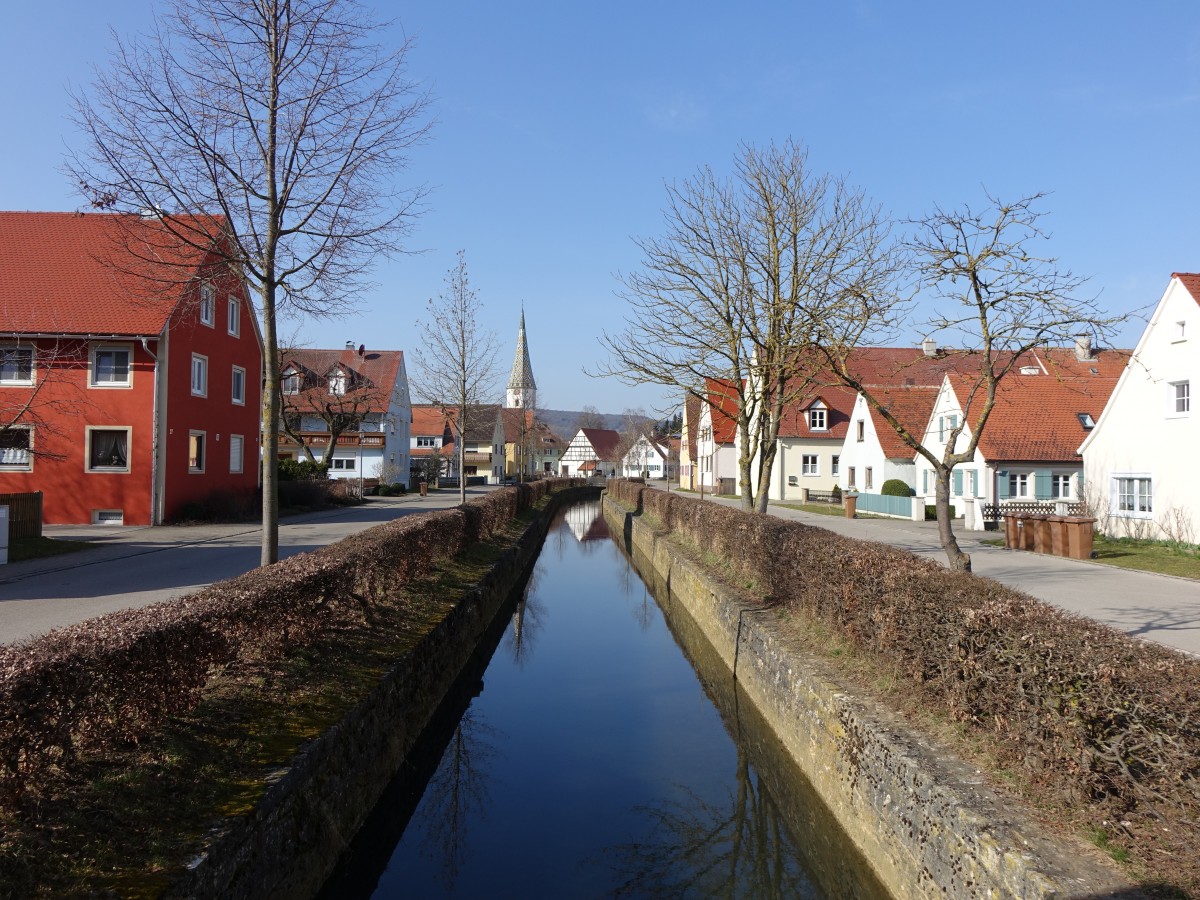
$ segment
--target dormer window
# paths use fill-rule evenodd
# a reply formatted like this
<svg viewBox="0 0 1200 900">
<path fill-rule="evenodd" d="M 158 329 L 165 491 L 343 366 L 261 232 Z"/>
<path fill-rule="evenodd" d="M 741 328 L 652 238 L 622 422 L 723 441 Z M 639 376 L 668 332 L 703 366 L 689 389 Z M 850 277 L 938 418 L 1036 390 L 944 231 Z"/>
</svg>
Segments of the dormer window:
<svg viewBox="0 0 1200 900">
<path fill-rule="evenodd" d="M 1095 426 L 1095 420 L 1089 413 L 1083 412 L 1079 412 L 1077 415 L 1081 425 L 1086 431 L 1091 431 Z"/>
<path fill-rule="evenodd" d="M 345 370 L 337 369 L 332 372 L 328 378 L 329 393 L 336 396 L 345 395 L 347 386 L 347 376 Z"/>
<path fill-rule="evenodd" d="M 819 431 L 827 430 L 827 411 L 825 407 L 818 402 L 811 407 L 809 411 L 809 424 L 810 430 Z"/>
<path fill-rule="evenodd" d="M 281 390 L 284 395 L 294 395 L 299 393 L 300 389 L 300 375 L 295 369 L 288 369 L 283 373 Z"/>
</svg>

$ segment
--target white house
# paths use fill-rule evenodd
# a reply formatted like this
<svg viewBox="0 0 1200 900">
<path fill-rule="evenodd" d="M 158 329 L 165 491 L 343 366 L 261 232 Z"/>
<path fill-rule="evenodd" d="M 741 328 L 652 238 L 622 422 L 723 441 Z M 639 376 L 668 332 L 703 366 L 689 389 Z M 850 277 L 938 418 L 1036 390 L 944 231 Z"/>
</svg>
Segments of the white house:
<svg viewBox="0 0 1200 900">
<path fill-rule="evenodd" d="M 621 472 L 624 477 L 647 477 L 653 479 L 663 479 L 667 477 L 670 452 L 667 444 L 661 444 L 642 434 L 621 459 Z"/>
<path fill-rule="evenodd" d="M 729 383 L 718 379 L 706 379 L 707 401 L 701 403 L 696 432 L 696 451 L 694 484 L 697 490 L 720 494 L 732 495 L 738 492 L 738 464 L 736 414 L 736 395 Z"/>
<path fill-rule="evenodd" d="M 768 490 L 768 499 L 804 501 L 808 491 L 829 492 L 838 486 L 843 472 L 842 451 L 849 430 L 850 416 L 856 394 L 851 389 L 842 387 L 814 386 L 785 408 L 780 424 L 774 465 Z"/>
<path fill-rule="evenodd" d="M 972 460 L 954 467 L 951 484 L 951 500 L 956 516 L 971 515 L 968 527 L 984 527 L 980 504 L 1025 504 L 1027 508 L 1051 509 L 1055 500 L 1077 505 L 1082 500 L 1083 462 L 1077 448 L 1101 413 L 1129 357 L 1128 350 L 1095 350 L 1083 339 L 1075 349 L 1049 348 L 1029 353 L 998 383 L 995 405 Z M 982 390 L 975 390 L 977 377 L 952 374 L 945 376 L 921 443 L 940 459 L 952 430 L 965 418 L 967 425 L 959 436 L 957 448 L 967 445 L 983 401 Z M 915 455 L 916 495 L 933 504 L 936 490 L 934 469 L 922 455 Z"/>
<path fill-rule="evenodd" d="M 1200 274 L 1174 273 L 1096 425 L 1081 444 L 1089 504 L 1101 530 L 1112 535 L 1200 542 L 1200 476 L 1197 469 L 1197 449 L 1200 445 L 1200 420 L 1192 413 L 1191 385 L 1200 380 Z"/>
<path fill-rule="evenodd" d="M 581 476 L 585 477 L 593 475 L 615 476 L 619 462 L 616 458 L 616 452 L 620 437 L 616 430 L 584 428 L 579 430 L 563 452 L 559 462 L 561 476 Z"/>
<path fill-rule="evenodd" d="M 839 483 L 843 490 L 851 488 L 864 492 L 878 492 L 886 481 L 896 479 L 903 481 L 911 488 L 917 488 L 915 451 L 905 443 L 880 412 L 869 404 L 862 395 L 857 395 L 849 417 L 850 421 L 840 452 L 840 474 Z M 882 389 L 873 393 L 891 415 L 914 435 L 925 434 L 936 401 L 941 391 L 938 387 L 911 386 Z"/>
<path fill-rule="evenodd" d="M 319 460 L 328 463 L 331 478 L 406 480 L 410 469 L 410 428 L 412 416 L 409 389 L 402 351 L 372 350 L 348 342 L 343 350 L 301 349 L 285 352 L 280 361 L 283 412 L 290 428 L 280 435 L 280 454 L 298 458 L 302 451 L 295 438 L 302 440 Z M 340 431 L 330 453 L 333 424 Z"/>
</svg>

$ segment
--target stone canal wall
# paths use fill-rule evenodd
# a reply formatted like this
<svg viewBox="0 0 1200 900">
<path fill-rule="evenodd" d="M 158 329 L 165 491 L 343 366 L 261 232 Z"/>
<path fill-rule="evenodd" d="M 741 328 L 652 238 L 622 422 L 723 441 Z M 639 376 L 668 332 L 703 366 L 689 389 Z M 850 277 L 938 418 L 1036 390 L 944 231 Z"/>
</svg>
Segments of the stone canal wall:
<svg viewBox="0 0 1200 900">
<path fill-rule="evenodd" d="M 303 747 L 287 768 L 274 773 L 264 796 L 249 814 L 223 823 L 203 854 L 191 863 L 188 873 L 167 892 L 168 897 L 209 897 L 287 900 L 316 894 L 382 793 L 397 772 L 510 595 L 536 559 L 555 511 L 565 505 L 598 495 L 598 488 L 581 487 L 559 491 L 514 547 L 499 559 L 482 583 L 462 598 L 413 650 L 398 660 L 379 685 L 337 724 Z"/>
<path fill-rule="evenodd" d="M 770 724 L 817 793 L 892 895 L 902 898 L 947 897 L 1089 898 L 1138 895 L 1107 866 L 1050 839 L 986 786 L 977 771 L 956 760 L 908 727 L 900 718 L 842 687 L 824 662 L 792 645 L 777 625 L 781 611 L 746 602 L 690 561 L 670 540 L 606 495 L 604 507 L 614 534 L 623 535 L 626 549 L 662 604 L 681 604 L 699 625 L 741 689 Z"/>
</svg>

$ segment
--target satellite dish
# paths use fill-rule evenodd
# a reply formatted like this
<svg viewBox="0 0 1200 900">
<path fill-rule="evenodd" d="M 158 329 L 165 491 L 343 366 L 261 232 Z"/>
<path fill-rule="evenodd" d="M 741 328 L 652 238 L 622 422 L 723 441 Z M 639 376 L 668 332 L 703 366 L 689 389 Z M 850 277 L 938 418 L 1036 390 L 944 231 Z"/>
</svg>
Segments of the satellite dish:
<svg viewBox="0 0 1200 900">
<path fill-rule="evenodd" d="M 365 345 L 360 344 L 357 352 L 360 357 L 365 357 Z"/>
</svg>

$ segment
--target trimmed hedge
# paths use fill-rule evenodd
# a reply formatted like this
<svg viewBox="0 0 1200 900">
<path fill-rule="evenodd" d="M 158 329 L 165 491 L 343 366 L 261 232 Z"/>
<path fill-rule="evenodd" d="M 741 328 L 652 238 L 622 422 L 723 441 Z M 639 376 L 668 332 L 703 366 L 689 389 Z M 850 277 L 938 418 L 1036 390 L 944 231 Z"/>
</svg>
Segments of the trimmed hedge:
<svg viewBox="0 0 1200 900">
<path fill-rule="evenodd" d="M 136 741 L 168 717 L 193 708 L 209 679 L 235 660 L 277 657 L 368 616 L 371 603 L 475 542 L 488 539 L 514 517 L 549 494 L 573 484 L 569 479 L 551 479 L 499 489 L 451 510 L 406 516 L 312 552 L 301 554 L 161 604 L 104 615 L 20 644 L 0 647 L 0 795 L 36 795 L 43 781 L 78 754 Z"/>
<path fill-rule="evenodd" d="M 1200 662 L 1164 647 L 1138 641 L 1089 619 L 1069 614 L 991 580 L 947 570 L 937 563 L 885 545 L 852 540 L 815 527 L 752 514 L 623 481 L 609 481 L 608 492 L 625 505 L 655 517 L 664 528 L 721 557 L 740 581 L 751 583 L 767 602 L 801 609 L 886 664 L 920 691 L 922 698 L 952 718 L 998 736 L 1004 765 L 1023 771 L 1026 779 L 1073 801 L 1091 804 L 1111 823 L 1139 814 L 1145 839 L 1183 856 L 1195 852 L 1194 822 L 1200 821 Z M 1149 827 L 1149 823 L 1172 824 L 1170 830 Z"/>
</svg>

